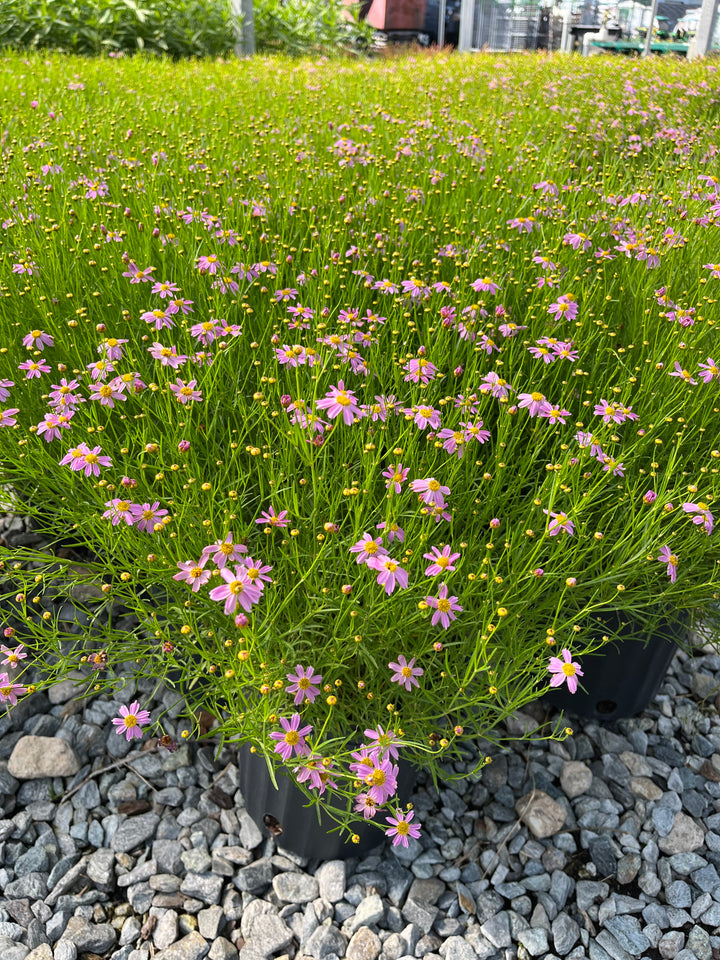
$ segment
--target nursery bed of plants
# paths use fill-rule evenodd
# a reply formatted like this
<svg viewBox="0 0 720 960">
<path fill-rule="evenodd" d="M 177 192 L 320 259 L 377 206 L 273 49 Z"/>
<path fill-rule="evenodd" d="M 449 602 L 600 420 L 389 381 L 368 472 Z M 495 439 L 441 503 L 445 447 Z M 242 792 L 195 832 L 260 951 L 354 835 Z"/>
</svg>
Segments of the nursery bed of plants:
<svg viewBox="0 0 720 960">
<path fill-rule="evenodd" d="M 719 591 L 713 508 L 718 486 L 718 294 L 720 290 L 717 68 L 711 64 L 439 55 L 357 64 L 328 60 L 185 63 L 8 56 L 1 60 L 0 482 L 54 551 L 3 548 L 7 671 L 0 695 L 9 704 L 29 693 L 23 667 L 43 675 L 30 694 L 80 668 L 93 692 L 125 684 L 123 664 L 132 663 L 138 677 L 173 686 L 190 710 L 182 737 L 199 736 L 201 706 L 227 743 L 247 742 L 317 795 L 342 797 L 344 813 L 380 823 L 400 843 L 417 834 L 411 813 L 393 808 L 396 752 L 433 770 L 553 684 L 575 689 L 607 638 L 592 623 L 608 609 L 648 617 L 677 609 L 705 613 Z M 74 634 L 47 599 L 70 585 L 96 625 L 94 640 Z M 148 715 L 130 690 L 114 726 L 128 739 L 163 727 L 163 714 Z"/>
</svg>

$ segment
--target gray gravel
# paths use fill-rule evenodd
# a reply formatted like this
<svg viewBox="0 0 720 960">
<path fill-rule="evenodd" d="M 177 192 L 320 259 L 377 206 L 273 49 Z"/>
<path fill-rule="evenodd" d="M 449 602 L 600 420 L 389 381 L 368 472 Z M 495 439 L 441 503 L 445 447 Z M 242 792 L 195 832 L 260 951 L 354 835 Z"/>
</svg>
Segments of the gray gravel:
<svg viewBox="0 0 720 960">
<path fill-rule="evenodd" d="M 478 777 L 463 776 L 470 767 L 458 762 L 452 771 L 460 777 L 437 790 L 421 776 L 413 801 L 424 835 L 406 850 L 387 845 L 371 856 L 340 861 L 305 860 L 283 849 L 245 812 L 234 752 L 225 749 L 216 760 L 211 746 L 183 743 L 174 755 L 134 743 L 128 751 L 107 724 L 118 704 L 95 700 L 75 702 L 72 684 L 38 695 L 0 719 L 0 960 L 83 960 L 87 955 L 115 960 L 255 960 L 274 957 L 361 960 L 525 960 L 530 957 L 606 960 L 641 958 L 717 960 L 720 953 L 720 724 L 714 699 L 720 689 L 720 656 L 698 645 L 692 658 L 680 651 L 655 702 L 639 717 L 605 726 L 573 719 L 575 735 L 565 743 L 519 742 L 505 752 L 479 742 L 477 750 L 494 758 Z M 511 734 L 546 716 L 538 704 L 507 721 Z M 116 766 L 95 776 L 67 799 L 67 793 L 112 762 Z M 171 692 L 160 693 L 157 703 L 172 706 Z M 6 536 L 24 536 L 24 527 L 16 525 Z"/>
</svg>

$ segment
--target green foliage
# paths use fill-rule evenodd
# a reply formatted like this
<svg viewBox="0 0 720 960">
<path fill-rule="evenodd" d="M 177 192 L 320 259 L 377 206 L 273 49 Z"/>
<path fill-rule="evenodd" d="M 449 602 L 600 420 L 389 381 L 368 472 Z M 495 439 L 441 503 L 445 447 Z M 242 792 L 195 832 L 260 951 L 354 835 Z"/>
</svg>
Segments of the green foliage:
<svg viewBox="0 0 720 960">
<path fill-rule="evenodd" d="M 0 48 L 51 50 L 87 55 L 142 52 L 173 57 L 217 57 L 231 53 L 238 36 L 229 0 L 0 0 Z M 371 28 L 359 22 L 354 12 L 339 0 L 316 3 L 311 0 L 260 0 L 255 7 L 255 29 L 257 50 L 270 49 L 295 54 L 357 48 L 359 43 L 370 38 Z"/>
<path fill-rule="evenodd" d="M 348 761 L 369 728 L 393 729 L 408 756 L 439 776 L 467 742 L 501 739 L 503 719 L 547 690 L 553 655 L 567 650 L 591 678 L 594 653 L 612 639 L 611 611 L 630 620 L 704 611 L 720 598 L 718 420 L 720 396 L 717 142 L 717 81 L 713 65 L 649 61 L 632 67 L 611 60 L 441 55 L 351 64 L 276 56 L 237 62 L 171 63 L 168 58 L 109 60 L 15 54 L 0 58 L 4 134 L 0 140 L 0 485 L 58 549 L 0 548 L 0 630 L 13 629 L 28 658 L 13 677 L 26 684 L 37 669 L 40 689 L 78 669 L 87 695 L 130 687 L 136 677 L 173 686 L 196 719 L 201 707 L 217 718 L 225 741 L 249 743 L 288 776 L 300 761 L 279 762 L 275 738 L 295 711 L 313 729 L 308 741 L 349 803 L 357 788 Z M 243 595 L 218 545 L 231 535 L 255 579 L 267 568 L 262 595 L 241 610 L 226 599 Z M 368 538 L 382 543 L 399 584 L 383 588 L 378 569 L 356 561 Z M 296 703 L 287 682 L 300 664 L 323 677 L 315 702 Z M 65 377 L 78 409 L 49 436 L 51 394 Z M 391 678 L 401 657 L 415 661 L 420 685 L 407 690 Z M 177 736 L 173 716 L 152 721 Z M 102 669 L 89 658 L 104 650 Z"/>
</svg>

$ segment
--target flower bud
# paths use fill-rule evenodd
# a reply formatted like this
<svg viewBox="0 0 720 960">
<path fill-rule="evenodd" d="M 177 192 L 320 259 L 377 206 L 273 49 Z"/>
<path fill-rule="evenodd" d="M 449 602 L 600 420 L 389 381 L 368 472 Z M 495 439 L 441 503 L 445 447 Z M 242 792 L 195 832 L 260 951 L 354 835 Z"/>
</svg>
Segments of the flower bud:
<svg viewBox="0 0 720 960">
<path fill-rule="evenodd" d="M 182 439 L 178 444 L 178 451 L 184 453 L 190 450 L 191 445 L 189 441 Z"/>
<path fill-rule="evenodd" d="M 244 614 L 238 614 L 235 618 L 235 625 L 239 628 L 243 628 L 247 626 L 249 622 L 248 617 Z"/>
<path fill-rule="evenodd" d="M 652 490 L 648 490 L 644 495 L 642 499 L 645 504 L 651 504 L 657 499 L 657 494 Z"/>
</svg>

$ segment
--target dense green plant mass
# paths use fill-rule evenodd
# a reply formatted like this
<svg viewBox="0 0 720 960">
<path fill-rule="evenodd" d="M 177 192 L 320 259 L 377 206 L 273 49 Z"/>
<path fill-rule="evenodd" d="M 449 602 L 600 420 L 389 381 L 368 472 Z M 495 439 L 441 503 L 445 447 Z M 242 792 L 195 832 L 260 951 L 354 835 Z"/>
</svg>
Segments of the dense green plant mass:
<svg viewBox="0 0 720 960">
<path fill-rule="evenodd" d="M 36 50 L 55 50 L 86 55 L 144 52 L 174 57 L 217 57 L 232 54 L 237 34 L 229 0 L 0 0 L 0 47 Z M 343 49 L 356 49 L 359 42 L 368 39 L 371 31 L 357 19 L 352 8 L 338 0 L 324 0 L 310 3 L 305 0 L 255 0 L 255 33 L 257 50 L 278 50 L 288 53 L 330 52 Z"/>
<path fill-rule="evenodd" d="M 283 58 L 230 64 L 8 57 L 0 63 L 2 209 L 0 213 L 0 480 L 62 547 L 58 556 L 4 549 L 7 626 L 51 679 L 92 663 L 88 689 L 127 683 L 127 669 L 178 685 L 191 708 L 211 711 L 226 739 L 248 741 L 286 771 L 360 811 L 383 803 L 389 753 L 349 762 L 368 731 L 391 730 L 404 754 L 437 769 L 464 739 L 492 735 L 497 722 L 560 680 L 572 687 L 607 638 L 594 620 L 608 610 L 628 614 L 704 609 L 717 598 L 719 571 L 713 513 L 719 489 L 717 300 L 720 294 L 717 69 L 711 65 L 441 55 L 356 65 Z M 72 634 L 60 598 L 74 580 L 104 653 Z M 175 736 L 173 719 L 152 717 Z"/>
</svg>

